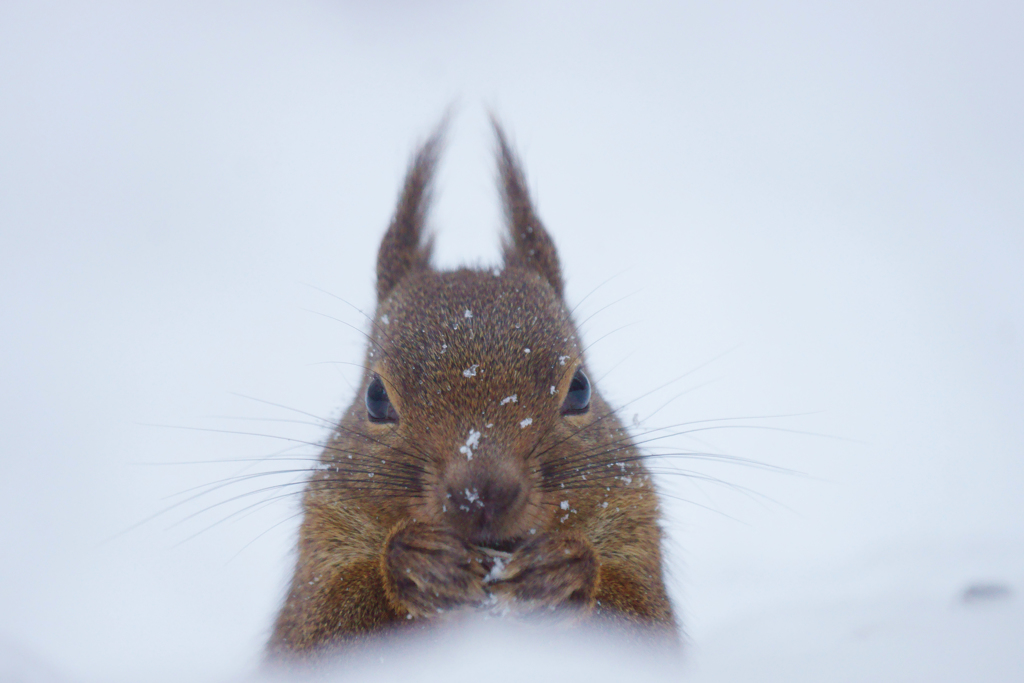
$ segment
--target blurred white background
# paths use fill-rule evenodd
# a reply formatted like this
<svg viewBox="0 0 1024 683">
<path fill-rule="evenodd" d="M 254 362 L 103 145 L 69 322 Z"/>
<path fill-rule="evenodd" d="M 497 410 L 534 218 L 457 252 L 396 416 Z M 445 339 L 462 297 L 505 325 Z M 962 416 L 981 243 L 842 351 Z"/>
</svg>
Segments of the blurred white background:
<svg viewBox="0 0 1024 683">
<path fill-rule="evenodd" d="M 31 680 L 107 681 L 226 680 L 253 670 L 291 569 L 295 499 L 247 509 L 266 495 L 234 496 L 298 478 L 286 473 L 216 490 L 149 519 L 185 497 L 174 494 L 240 473 L 248 463 L 187 463 L 261 457 L 327 432 L 295 409 L 330 419 L 349 401 L 356 370 L 334 361 L 360 361 L 362 336 L 324 315 L 361 326 L 360 314 L 309 284 L 371 309 L 374 259 L 410 154 L 451 103 L 458 105 L 433 216 L 440 266 L 494 261 L 500 224 L 486 109 L 503 119 L 521 153 L 536 203 L 560 249 L 572 304 L 615 275 L 580 306 L 589 352 L 604 394 L 621 405 L 693 369 L 681 382 L 627 406 L 649 428 L 692 420 L 733 417 L 738 427 L 668 441 L 679 448 L 716 449 L 801 473 L 678 460 L 667 463 L 725 480 L 723 485 L 665 475 L 672 584 L 690 644 L 679 680 L 1022 680 L 1024 658 L 1024 5 L 1015 2 L 693 3 L 17 2 L 0 3 L 0 670 Z M 1006 589 L 1001 597 L 964 602 L 964 590 L 979 583 Z"/>
</svg>

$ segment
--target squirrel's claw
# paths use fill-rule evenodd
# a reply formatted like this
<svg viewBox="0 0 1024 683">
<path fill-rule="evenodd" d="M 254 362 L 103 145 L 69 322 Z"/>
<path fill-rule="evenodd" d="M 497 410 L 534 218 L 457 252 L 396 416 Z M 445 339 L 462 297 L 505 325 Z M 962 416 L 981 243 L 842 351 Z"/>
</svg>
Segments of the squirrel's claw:
<svg viewBox="0 0 1024 683">
<path fill-rule="evenodd" d="M 444 528 L 413 522 L 400 524 L 391 533 L 386 543 L 382 560 L 386 590 L 396 608 L 411 618 L 435 617 L 457 607 L 481 604 L 487 597 L 482 582 L 488 571 L 483 556 L 471 546 Z"/>
<path fill-rule="evenodd" d="M 541 534 L 531 539 L 517 549 L 502 573 L 502 579 L 490 585 L 493 591 L 511 598 L 515 604 L 530 611 L 550 610 L 564 608 L 578 612 L 588 612 L 593 609 L 596 598 L 600 563 L 594 548 L 583 536 L 572 534 Z"/>
</svg>

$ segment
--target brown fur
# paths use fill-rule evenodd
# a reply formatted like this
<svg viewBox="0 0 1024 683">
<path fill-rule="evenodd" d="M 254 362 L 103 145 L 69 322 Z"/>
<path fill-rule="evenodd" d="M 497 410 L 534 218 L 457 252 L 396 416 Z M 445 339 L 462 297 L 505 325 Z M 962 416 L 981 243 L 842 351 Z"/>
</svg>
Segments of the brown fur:
<svg viewBox="0 0 1024 683">
<path fill-rule="evenodd" d="M 554 244 L 534 212 L 518 162 L 496 124 L 500 175 L 508 224 L 502 269 L 436 272 L 429 265 L 430 247 L 422 235 L 431 179 L 440 146 L 439 132 L 414 157 L 393 221 L 380 246 L 377 269 L 378 298 L 362 382 L 353 405 L 344 413 L 307 485 L 295 574 L 267 650 L 271 659 L 308 661 L 390 631 L 431 625 L 440 614 L 500 599 L 519 612 L 555 609 L 576 619 L 613 621 L 641 640 L 676 643 L 676 625 L 663 582 L 658 497 L 628 433 L 594 387 L 588 413 L 562 415 L 561 408 L 575 371 L 585 365 L 579 337 L 562 296 L 562 277 Z M 381 376 L 399 420 L 395 423 L 370 422 L 363 397 L 375 374 Z M 498 581 L 485 578 L 494 563 L 492 547 L 512 554 Z"/>
</svg>

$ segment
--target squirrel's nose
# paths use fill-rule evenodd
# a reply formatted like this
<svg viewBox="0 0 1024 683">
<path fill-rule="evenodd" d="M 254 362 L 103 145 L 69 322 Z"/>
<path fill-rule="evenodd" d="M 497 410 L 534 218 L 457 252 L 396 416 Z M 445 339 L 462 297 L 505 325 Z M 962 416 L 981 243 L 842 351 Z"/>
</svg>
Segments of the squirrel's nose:
<svg viewBox="0 0 1024 683">
<path fill-rule="evenodd" d="M 501 540 L 515 524 L 515 518 L 522 509 L 525 498 L 522 483 L 512 478 L 493 476 L 485 473 L 481 476 L 471 476 L 449 482 L 442 507 L 447 522 L 468 539 L 479 542 Z"/>
</svg>

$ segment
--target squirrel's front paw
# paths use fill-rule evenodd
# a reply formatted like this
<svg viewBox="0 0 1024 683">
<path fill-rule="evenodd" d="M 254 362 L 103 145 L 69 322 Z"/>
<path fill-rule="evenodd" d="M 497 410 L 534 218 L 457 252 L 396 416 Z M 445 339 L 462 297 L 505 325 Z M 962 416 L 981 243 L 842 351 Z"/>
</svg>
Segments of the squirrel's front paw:
<svg viewBox="0 0 1024 683">
<path fill-rule="evenodd" d="M 542 534 L 532 538 L 515 551 L 494 588 L 529 609 L 553 609 L 561 607 L 584 612 L 591 610 L 595 604 L 598 583 L 599 561 L 596 553 L 590 543 L 580 536 L 565 534 Z"/>
<path fill-rule="evenodd" d="M 398 526 L 390 535 L 384 547 L 383 568 L 390 598 L 413 618 L 435 616 L 457 606 L 480 604 L 487 596 L 483 587 L 483 579 L 488 571 L 483 558 L 474 548 L 443 528 L 420 523 L 408 523 Z"/>
</svg>

